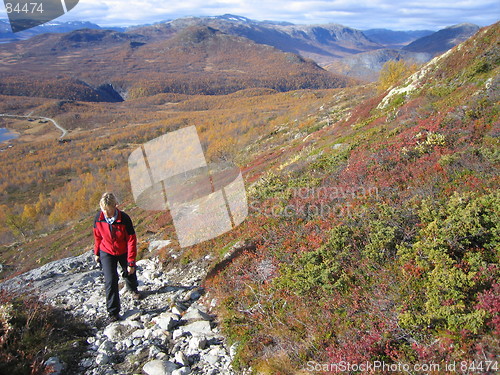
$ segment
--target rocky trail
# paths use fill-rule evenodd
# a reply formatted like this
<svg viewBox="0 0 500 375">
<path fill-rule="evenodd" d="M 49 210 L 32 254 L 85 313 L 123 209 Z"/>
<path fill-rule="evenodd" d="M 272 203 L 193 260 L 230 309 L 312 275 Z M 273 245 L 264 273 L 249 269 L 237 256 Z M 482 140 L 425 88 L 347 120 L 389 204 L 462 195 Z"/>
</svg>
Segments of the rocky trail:
<svg viewBox="0 0 500 375">
<path fill-rule="evenodd" d="M 103 274 L 93 260 L 93 252 L 89 251 L 82 255 L 52 262 L 0 284 L 0 288 L 25 291 L 30 288 L 47 302 L 64 309 L 76 316 L 81 316 L 91 327 L 92 334 L 87 339 L 87 348 L 80 362 L 77 374 L 102 375 L 122 374 L 173 375 L 196 374 L 237 374 L 230 366 L 236 347 L 228 347 L 218 328 L 216 318 L 207 312 L 217 303 L 199 285 L 207 271 L 200 264 L 187 267 L 181 271 L 177 268 L 167 271 L 162 270 L 161 265 L 155 258 L 137 261 L 138 269 L 139 289 L 144 297 L 140 300 L 133 300 L 120 280 L 121 315 L 123 319 L 117 322 L 108 323 L 105 303 Z M 65 365 L 57 358 L 50 358 L 49 362 L 54 370 L 53 374 L 64 374 Z"/>
</svg>

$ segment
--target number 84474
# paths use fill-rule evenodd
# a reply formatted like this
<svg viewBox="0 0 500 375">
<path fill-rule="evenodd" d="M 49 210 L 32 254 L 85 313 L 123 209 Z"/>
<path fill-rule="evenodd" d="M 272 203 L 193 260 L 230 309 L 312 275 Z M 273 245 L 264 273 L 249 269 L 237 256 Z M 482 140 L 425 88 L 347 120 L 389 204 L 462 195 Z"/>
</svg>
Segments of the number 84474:
<svg viewBox="0 0 500 375">
<path fill-rule="evenodd" d="M 43 3 L 35 2 L 31 2 L 29 3 L 24 3 L 24 6 L 20 3 L 6 3 L 6 9 L 7 13 L 27 13 L 25 14 L 32 13 L 43 13 Z"/>
</svg>

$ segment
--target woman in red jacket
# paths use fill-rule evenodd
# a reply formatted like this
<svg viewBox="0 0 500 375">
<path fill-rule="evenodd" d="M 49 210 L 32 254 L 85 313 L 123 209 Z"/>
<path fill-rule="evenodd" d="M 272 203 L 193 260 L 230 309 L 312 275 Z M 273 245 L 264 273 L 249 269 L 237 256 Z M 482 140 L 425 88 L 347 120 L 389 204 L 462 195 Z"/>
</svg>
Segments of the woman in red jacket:
<svg viewBox="0 0 500 375">
<path fill-rule="evenodd" d="M 117 208 L 117 201 L 113 193 L 104 193 L 100 201 L 101 210 L 96 216 L 94 220 L 94 249 L 95 261 L 101 264 L 104 273 L 107 309 L 111 321 L 116 321 L 120 319 L 120 301 L 118 283 L 117 265 L 119 263 L 122 269 L 122 275 L 125 279 L 127 289 L 131 292 L 134 299 L 140 299 L 140 294 L 137 289 L 138 285 L 136 271 L 137 240 L 133 224 L 131 218 L 124 212 Z"/>
</svg>

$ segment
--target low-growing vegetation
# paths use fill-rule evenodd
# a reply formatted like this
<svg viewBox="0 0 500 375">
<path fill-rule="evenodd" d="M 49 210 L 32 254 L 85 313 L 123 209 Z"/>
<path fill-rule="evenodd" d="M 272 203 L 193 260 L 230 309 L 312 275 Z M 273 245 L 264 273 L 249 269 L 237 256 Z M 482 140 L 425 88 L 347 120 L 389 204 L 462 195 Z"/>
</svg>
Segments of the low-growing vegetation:
<svg viewBox="0 0 500 375">
<path fill-rule="evenodd" d="M 22 375 L 29 374 L 34 375 L 51 374 L 51 368 L 44 363 L 49 357 L 57 356 L 67 364 L 66 373 L 71 373 L 78 367 L 78 361 L 85 349 L 86 339 L 90 333 L 89 328 L 82 322 L 75 319 L 71 314 L 44 304 L 35 296 L 12 294 L 5 291 L 0 291 L 0 370 L 2 374 Z"/>
<path fill-rule="evenodd" d="M 349 119 L 334 126 L 336 132 L 315 144 L 323 152 L 312 163 L 302 165 L 299 175 L 305 189 L 293 189 L 297 175 L 286 175 L 275 170 L 268 172 L 254 187 L 254 215 L 239 229 L 241 238 L 253 237 L 257 250 L 235 260 L 207 283 L 221 301 L 221 312 L 227 334 L 240 345 L 236 365 L 252 365 L 257 374 L 293 374 L 307 370 L 306 363 L 358 363 L 380 361 L 389 364 L 436 363 L 443 371 L 449 363 L 489 363 L 482 371 L 493 374 L 498 369 L 499 337 L 499 225 L 498 160 L 493 156 L 499 124 L 497 96 L 485 82 L 498 81 L 498 70 L 474 69 L 474 75 L 483 74 L 482 79 L 464 81 L 454 90 L 441 90 L 442 80 L 463 75 L 449 66 L 459 62 L 462 69 L 475 65 L 494 49 L 493 35 L 496 25 L 465 44 L 422 77 L 415 92 L 396 98 L 386 108 L 376 108 L 382 98 L 368 100 L 353 109 Z M 348 143 L 349 147 L 324 147 L 327 140 L 331 146 Z"/>
</svg>

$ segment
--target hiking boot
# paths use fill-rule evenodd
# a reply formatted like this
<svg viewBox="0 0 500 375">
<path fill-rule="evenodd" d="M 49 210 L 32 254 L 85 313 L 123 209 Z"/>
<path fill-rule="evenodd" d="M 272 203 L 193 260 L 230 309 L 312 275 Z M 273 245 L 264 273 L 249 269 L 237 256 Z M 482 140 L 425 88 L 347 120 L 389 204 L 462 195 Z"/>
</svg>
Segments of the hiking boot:
<svg viewBox="0 0 500 375">
<path fill-rule="evenodd" d="M 115 314 L 109 314 L 108 318 L 110 323 L 120 321 L 121 319 L 120 315 L 117 313 Z"/>
<path fill-rule="evenodd" d="M 135 290 L 137 291 L 132 291 L 130 292 L 133 299 L 136 300 L 140 300 L 142 299 L 142 295 L 139 291 Z"/>
</svg>

